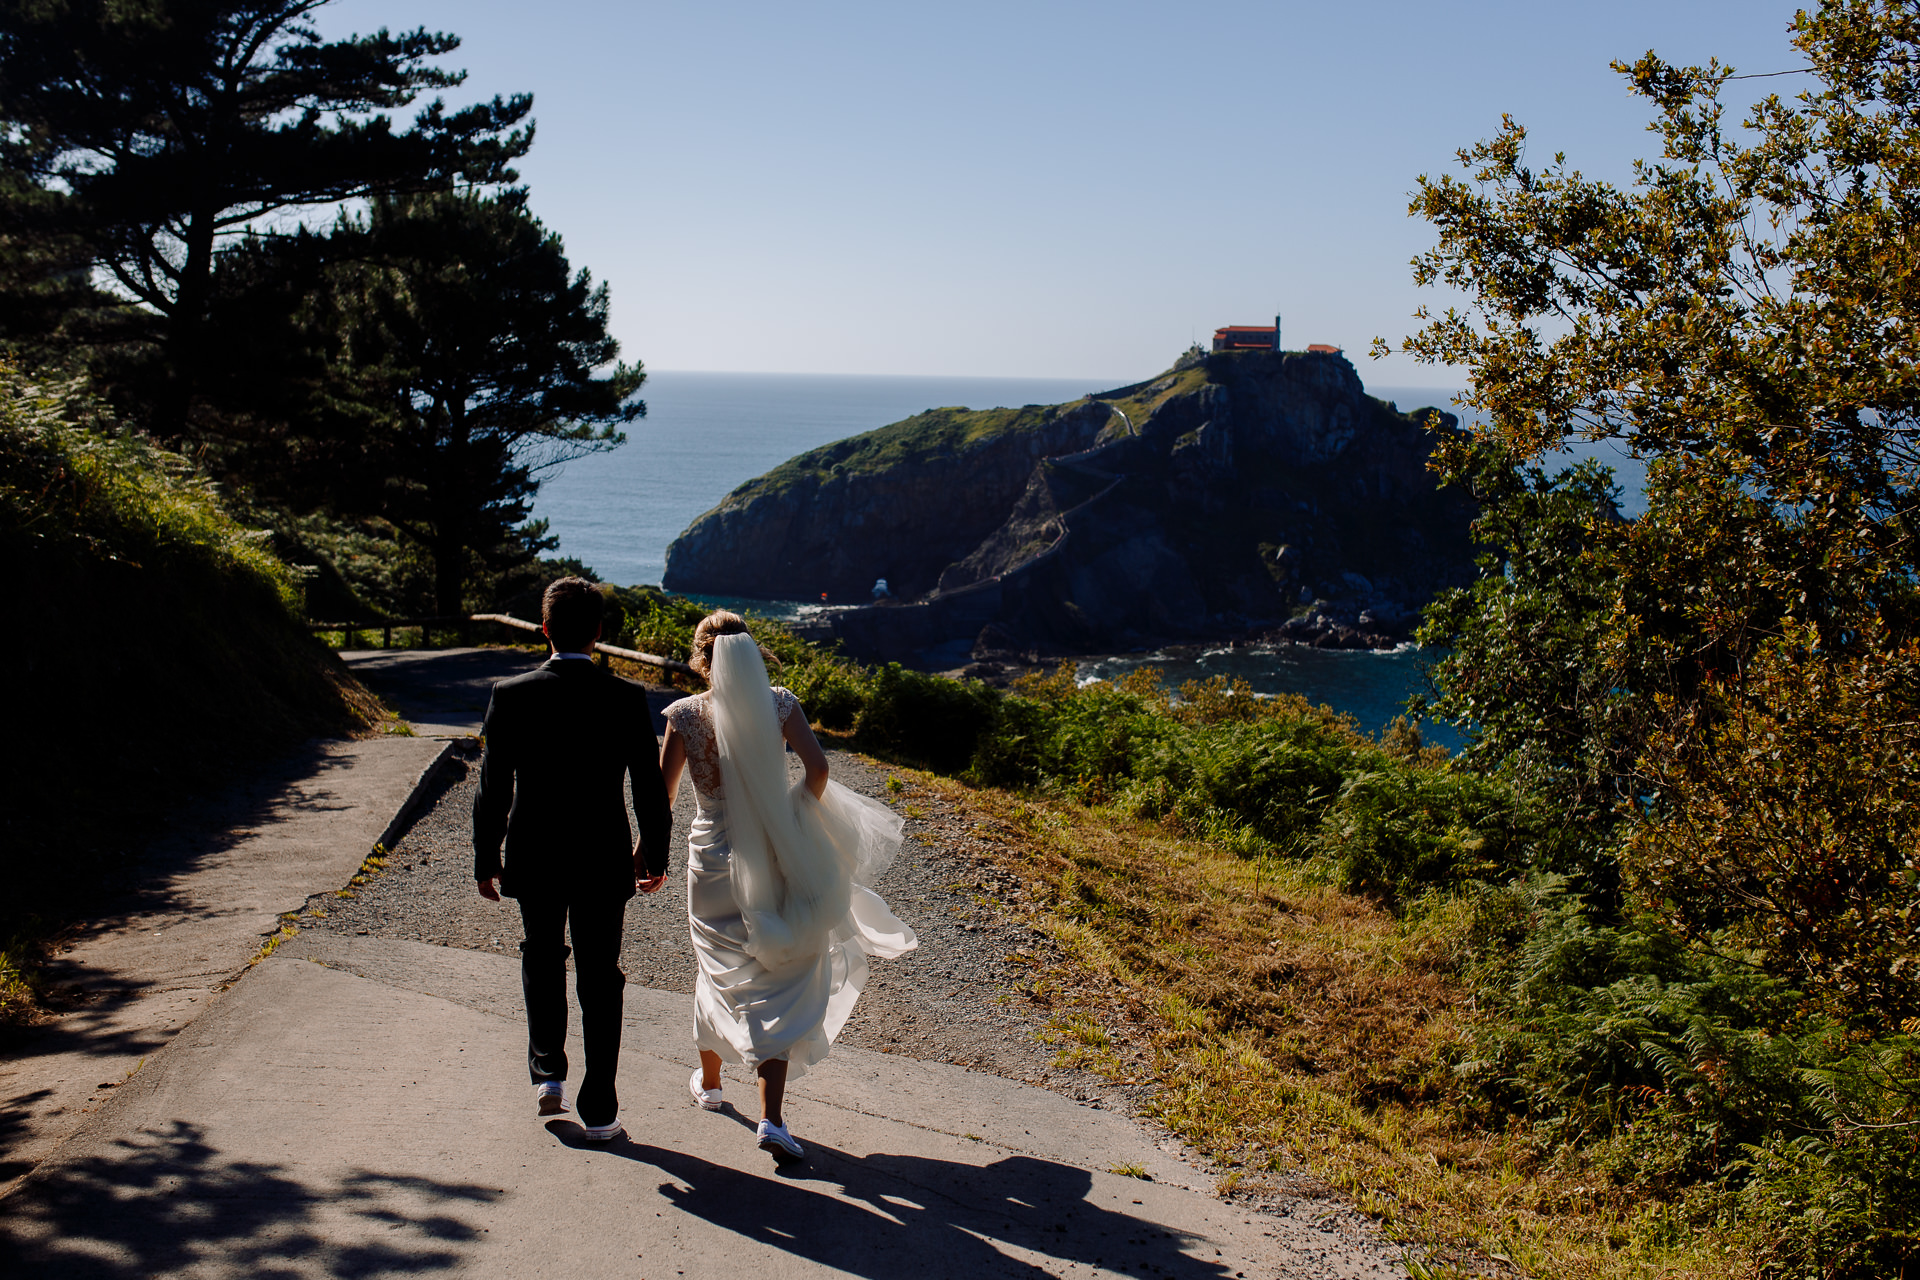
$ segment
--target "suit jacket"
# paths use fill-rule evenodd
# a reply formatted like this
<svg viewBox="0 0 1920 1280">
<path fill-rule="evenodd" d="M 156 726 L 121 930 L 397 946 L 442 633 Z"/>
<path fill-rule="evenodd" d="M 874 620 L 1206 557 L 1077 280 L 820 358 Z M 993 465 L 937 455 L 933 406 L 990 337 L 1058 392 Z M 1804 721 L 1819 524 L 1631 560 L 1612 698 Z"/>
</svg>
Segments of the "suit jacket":
<svg viewBox="0 0 1920 1280">
<path fill-rule="evenodd" d="M 482 730 L 485 746 L 473 823 L 475 880 L 500 875 L 502 894 L 528 899 L 625 900 L 634 895 L 633 837 L 621 781 L 630 784 L 644 862 L 651 875 L 666 872 L 672 820 L 645 690 L 589 661 L 555 658 L 533 671 L 495 684 Z"/>
</svg>

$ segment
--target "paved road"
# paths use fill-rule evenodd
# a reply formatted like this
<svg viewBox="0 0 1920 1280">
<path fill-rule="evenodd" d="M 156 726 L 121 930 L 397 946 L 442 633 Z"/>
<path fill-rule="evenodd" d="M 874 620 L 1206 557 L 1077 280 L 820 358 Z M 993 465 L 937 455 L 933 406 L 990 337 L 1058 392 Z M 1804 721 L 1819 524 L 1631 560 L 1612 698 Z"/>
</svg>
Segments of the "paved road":
<svg viewBox="0 0 1920 1280">
<path fill-rule="evenodd" d="M 48 972 L 65 1010 L 14 1044 L 0 1063 L 0 1195 L 76 1129 L 109 1092 L 206 1008 L 243 970 L 278 927 L 280 914 L 301 910 L 309 896 L 344 886 L 394 824 L 449 745 L 428 739 L 391 737 L 358 742 L 320 741 L 264 766 L 254 777 L 177 815 L 169 831 L 144 851 L 137 882 L 102 918 L 69 934 Z"/>
<path fill-rule="evenodd" d="M 15 1182 L 0 1194 L 0 1275 L 75 1278 L 401 1275 L 703 1277 L 1151 1275 L 1200 1278 L 1398 1276 L 1398 1250 L 1350 1212 L 1309 1219 L 1260 1214 L 1221 1199 L 1146 1126 L 982 1071 L 843 1047 L 795 1088 L 788 1112 L 811 1160 L 782 1174 L 752 1144 L 746 1115 L 698 1111 L 685 1097 L 686 996 L 629 986 L 621 1088 L 629 1139 L 587 1147 L 571 1120 L 537 1121 L 526 1082 L 517 965 L 512 958 L 389 938 L 300 935 L 250 969 L 243 966 L 279 913 L 344 882 L 414 794 L 423 768 L 446 745 L 423 737 L 322 745 L 245 792 L 184 827 L 135 907 L 76 945 L 68 960 L 99 994 L 7 1065 L 0 1134 Z M 445 661 L 451 688 L 471 688 L 485 664 L 467 650 L 396 661 L 420 696 L 402 709 L 417 726 L 456 728 L 459 694 L 435 695 L 431 671 Z M 731 1079 L 729 1094 L 752 1107 L 745 1079 Z"/>
<path fill-rule="evenodd" d="M 620 1085 L 629 1138 L 599 1147 L 583 1143 L 572 1120 L 537 1121 L 524 1071 L 515 961 L 412 942 L 303 935 L 279 949 L 122 1089 L 6 1206 L 1 1260 L 17 1273 L 81 1278 L 384 1275 L 635 1277 L 1001 1277 L 1154 1275 L 1171 1277 L 1384 1276 L 1399 1273 L 1354 1255 L 1349 1234 L 1254 1214 L 1214 1197 L 1131 1120 L 980 1072 L 843 1048 L 794 1088 L 788 1123 L 811 1149 L 807 1164 L 785 1173 L 754 1147 L 745 1115 L 701 1112 L 685 1098 L 685 997 L 631 987 Z M 1110 1172 L 1131 1164 L 1153 1180 Z"/>
<path fill-rule="evenodd" d="M 479 733 L 493 683 L 535 668 L 544 660 L 544 654 L 525 650 L 497 648 L 460 648 L 439 650 L 347 650 L 339 654 L 350 670 L 420 735 L 430 737 L 459 737 Z"/>
</svg>

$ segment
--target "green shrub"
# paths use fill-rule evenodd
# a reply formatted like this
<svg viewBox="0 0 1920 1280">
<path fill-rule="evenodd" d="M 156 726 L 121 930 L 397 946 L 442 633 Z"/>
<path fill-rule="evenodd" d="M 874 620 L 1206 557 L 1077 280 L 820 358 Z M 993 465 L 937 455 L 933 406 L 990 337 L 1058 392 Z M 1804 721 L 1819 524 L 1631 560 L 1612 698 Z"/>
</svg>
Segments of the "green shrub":
<svg viewBox="0 0 1920 1280">
<path fill-rule="evenodd" d="M 855 742 L 941 772 L 958 773 L 975 757 L 982 737 L 992 727 L 1000 695 L 979 683 L 954 681 L 889 664 L 874 671 L 866 682 L 864 702 L 853 725 Z"/>
<path fill-rule="evenodd" d="M 1550 1159 L 1579 1166 L 1651 1204 L 1638 1229 L 1647 1240 L 1714 1227 L 1746 1241 L 1767 1275 L 1864 1276 L 1886 1274 L 1920 1256 L 1920 1072 L 1913 1037 L 1896 1029 L 1875 1040 L 1851 1033 L 1731 946 L 1702 947 L 1649 918 L 1598 924 L 1560 876 L 1533 874 L 1503 885 L 1472 885 L 1427 897 L 1410 908 L 1413 918 L 1449 916 L 1461 927 L 1461 961 L 1479 992 L 1472 1051 L 1456 1072 L 1488 1125 L 1522 1117 Z"/>
<path fill-rule="evenodd" d="M 800 699 L 814 725 L 835 732 L 852 732 L 867 703 L 869 682 L 863 670 L 849 663 L 822 655 L 807 663 L 794 663 L 790 672 L 783 673 L 784 682 Z"/>
<path fill-rule="evenodd" d="M 10 571 L 3 621 L 23 650 L 7 721 L 23 747 L 0 775 L 0 874 L 9 888 L 0 903 L 0 937 L 38 938 L 113 884 L 158 816 L 248 762 L 316 735 L 361 730 L 378 707 L 307 630 L 301 612 L 303 578 L 271 553 L 266 534 L 241 525 L 189 462 L 100 417 L 67 388 L 43 388 L 0 364 L 0 559 Z"/>
<path fill-rule="evenodd" d="M 1410 767 L 1406 757 L 1374 756 L 1375 767 L 1345 777 L 1316 834 L 1316 850 L 1338 865 L 1343 888 L 1396 900 L 1406 900 L 1427 889 L 1478 881 L 1502 882 L 1527 872 L 1559 870 L 1576 855 L 1554 823 L 1500 781 L 1459 768 Z"/>
<path fill-rule="evenodd" d="M 1280 850 L 1323 860 L 1347 888 L 1393 902 L 1472 878 L 1503 878 L 1562 860 L 1553 829 L 1500 782 L 1442 766 L 1440 759 L 1400 742 L 1374 742 L 1359 735 L 1349 720 L 1295 698 L 1258 698 L 1244 685 L 1220 678 L 1167 691 L 1147 668 L 1117 685 L 1101 682 L 1078 688 L 1065 668 L 1051 676 L 1025 681 L 1003 701 L 973 757 L 972 776 L 985 784 L 1052 790 L 1092 803 L 1113 802 L 1134 816 L 1153 817 L 1258 857 Z"/>
<path fill-rule="evenodd" d="M 1791 1276 L 1814 1275 L 1846 1280 L 1905 1275 L 1920 1258 L 1920 1134 L 1910 1107 L 1903 1116 L 1886 1112 L 1883 1087 L 1870 1086 L 1852 1100 L 1833 1128 L 1817 1135 L 1776 1132 L 1748 1148 L 1738 1166 L 1745 1179 L 1736 1196 L 1742 1229 L 1769 1273 Z M 1909 1078 L 1914 1074 L 1914 1041 L 1903 1036 L 1855 1055 L 1851 1066 L 1870 1058 L 1899 1057 Z"/>
</svg>

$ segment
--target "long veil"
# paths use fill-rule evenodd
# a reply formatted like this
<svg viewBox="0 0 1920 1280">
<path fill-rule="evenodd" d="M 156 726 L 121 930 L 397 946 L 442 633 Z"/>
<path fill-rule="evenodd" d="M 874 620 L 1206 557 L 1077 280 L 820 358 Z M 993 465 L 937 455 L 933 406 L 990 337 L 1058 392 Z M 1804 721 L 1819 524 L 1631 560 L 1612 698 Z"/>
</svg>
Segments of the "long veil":
<svg viewBox="0 0 1920 1280">
<path fill-rule="evenodd" d="M 810 962 L 838 942 L 853 942 L 866 953 L 892 957 L 917 947 L 917 938 L 868 887 L 898 854 L 904 822 L 890 809 L 830 780 L 817 801 L 801 782 L 789 786 L 782 736 L 769 679 L 756 641 L 738 632 L 716 638 L 711 665 L 710 698 L 724 790 L 733 893 L 747 927 L 749 952 L 771 971 Z"/>
</svg>

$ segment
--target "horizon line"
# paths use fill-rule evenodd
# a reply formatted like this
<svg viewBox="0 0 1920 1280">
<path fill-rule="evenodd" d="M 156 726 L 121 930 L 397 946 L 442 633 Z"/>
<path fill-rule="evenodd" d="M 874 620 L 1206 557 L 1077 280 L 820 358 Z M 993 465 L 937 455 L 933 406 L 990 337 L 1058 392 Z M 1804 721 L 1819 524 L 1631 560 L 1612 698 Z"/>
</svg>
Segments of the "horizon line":
<svg viewBox="0 0 1920 1280">
<path fill-rule="evenodd" d="M 1131 385 L 1144 379 L 1088 378 L 1076 375 L 901 373 L 851 372 L 808 370 L 760 370 L 661 368 L 644 367 L 647 374 L 703 374 L 751 377 L 763 376 L 845 378 L 900 378 L 952 380 L 1086 382 L 1098 388 Z M 1463 388 L 1439 384 L 1389 383 L 1379 383 L 1396 389 L 1443 391 L 1456 396 Z"/>
</svg>

